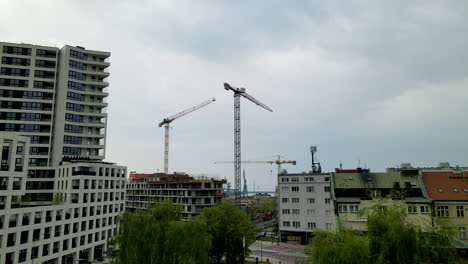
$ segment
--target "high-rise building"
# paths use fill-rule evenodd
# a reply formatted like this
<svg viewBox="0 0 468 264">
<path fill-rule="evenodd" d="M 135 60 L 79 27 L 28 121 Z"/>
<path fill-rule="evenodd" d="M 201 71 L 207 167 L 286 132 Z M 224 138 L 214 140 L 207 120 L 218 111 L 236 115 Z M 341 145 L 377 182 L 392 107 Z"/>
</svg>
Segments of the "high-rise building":
<svg viewBox="0 0 468 264">
<path fill-rule="evenodd" d="M 53 166 L 57 166 L 64 156 L 71 156 L 88 157 L 92 159 L 104 159 L 105 153 L 106 118 L 105 109 L 108 105 L 103 99 L 108 96 L 106 89 L 108 84 L 104 79 L 110 75 L 107 69 L 111 64 L 106 60 L 110 56 L 109 52 L 94 51 L 79 47 L 66 46 L 60 49 L 56 48 L 25 44 L 0 43 L 1 68 L 0 77 L 0 94 L 1 100 L 0 131 L 7 131 L 31 137 L 31 147 L 29 164 L 31 168 Z"/>
<path fill-rule="evenodd" d="M 110 53 L 69 46 L 60 48 L 0 42 L 0 142 L 1 150 L 0 186 L 0 263 L 77 263 L 78 259 L 90 261 L 101 258 L 109 249 L 109 241 L 116 233 L 116 216 L 124 210 L 126 167 L 103 161 L 105 156 L 106 123 L 107 115 L 104 110 L 107 106 L 103 99 L 109 95 L 106 90 Z"/>
</svg>

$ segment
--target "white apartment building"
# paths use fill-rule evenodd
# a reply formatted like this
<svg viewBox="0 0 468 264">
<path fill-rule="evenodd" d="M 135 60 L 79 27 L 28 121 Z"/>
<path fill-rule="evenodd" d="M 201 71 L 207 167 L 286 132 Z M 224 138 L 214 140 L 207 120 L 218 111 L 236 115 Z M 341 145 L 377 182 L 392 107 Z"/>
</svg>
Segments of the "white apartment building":
<svg viewBox="0 0 468 264">
<path fill-rule="evenodd" d="M 137 174 L 143 176 L 136 179 L 132 179 L 127 183 L 126 210 L 130 212 L 139 209 L 143 209 L 154 203 L 170 200 L 174 203 L 182 204 L 182 217 L 185 219 L 198 215 L 204 208 L 220 204 L 224 195 L 224 185 L 227 180 L 220 180 L 206 177 L 200 178 L 195 178 L 185 174 L 170 174 L 157 173 L 153 174 Z M 129 176 L 132 178 L 132 174 Z"/>
<path fill-rule="evenodd" d="M 65 46 L 61 49 L 35 45 L 0 42 L 0 54 L 1 58 L 0 71 L 0 132 L 5 131 L 27 136 L 31 138 L 29 165 L 32 168 L 56 166 L 61 162 L 63 156 L 86 157 L 93 159 L 105 159 L 105 143 L 107 114 L 104 109 L 108 106 L 104 100 L 108 95 L 106 88 L 109 84 L 104 79 L 109 76 L 107 69 L 110 65 L 107 59 L 111 53 L 91 50 L 80 47 Z"/>
<path fill-rule="evenodd" d="M 334 204 L 331 198 L 331 193 L 330 174 L 322 173 L 284 173 L 278 175 L 277 203 L 278 215 L 278 223 L 280 234 L 281 242 L 296 241 L 305 244 L 309 243 L 315 229 L 328 230 L 335 230 L 335 219 Z"/>
<path fill-rule="evenodd" d="M 1 150 L 0 185 L 0 263 L 77 263 L 81 260 L 91 261 L 102 258 L 109 249 L 109 241 L 116 233 L 116 218 L 124 209 L 126 168 L 102 161 L 105 157 L 106 115 L 104 98 L 108 96 L 105 79 L 110 74 L 105 70 L 110 64 L 106 61 L 110 53 L 69 46 L 61 48 L 0 42 L 0 142 Z"/>
</svg>

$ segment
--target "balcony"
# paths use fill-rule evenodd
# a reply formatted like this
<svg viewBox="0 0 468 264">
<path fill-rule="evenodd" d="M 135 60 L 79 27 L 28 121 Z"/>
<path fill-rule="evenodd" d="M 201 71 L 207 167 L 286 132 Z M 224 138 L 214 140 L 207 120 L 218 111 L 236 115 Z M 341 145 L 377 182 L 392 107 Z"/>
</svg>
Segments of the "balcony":
<svg viewBox="0 0 468 264">
<path fill-rule="evenodd" d="M 71 173 L 73 174 L 71 175 L 75 176 L 79 175 L 86 176 L 96 176 L 96 172 L 94 171 L 75 171 Z M 88 146 L 86 145 L 81 145 L 84 146 Z"/>
</svg>

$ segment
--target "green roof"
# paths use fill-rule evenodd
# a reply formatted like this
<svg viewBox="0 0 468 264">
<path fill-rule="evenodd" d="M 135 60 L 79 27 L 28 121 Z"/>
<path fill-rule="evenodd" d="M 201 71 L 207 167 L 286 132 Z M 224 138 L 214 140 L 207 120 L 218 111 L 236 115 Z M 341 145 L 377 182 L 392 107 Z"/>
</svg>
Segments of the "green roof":
<svg viewBox="0 0 468 264">
<path fill-rule="evenodd" d="M 363 188 L 368 189 L 391 189 L 395 188 L 395 182 L 398 182 L 401 188 L 405 188 L 408 181 L 412 188 L 422 188 L 421 184 L 418 178 L 418 175 L 403 175 L 399 172 L 386 172 L 384 173 L 333 173 L 334 188 L 359 189 Z"/>
</svg>

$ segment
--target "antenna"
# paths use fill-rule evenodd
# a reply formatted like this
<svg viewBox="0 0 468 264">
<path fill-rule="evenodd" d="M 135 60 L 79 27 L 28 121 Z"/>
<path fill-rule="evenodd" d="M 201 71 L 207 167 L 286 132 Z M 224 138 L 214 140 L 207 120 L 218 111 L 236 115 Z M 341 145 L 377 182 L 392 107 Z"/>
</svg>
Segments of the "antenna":
<svg viewBox="0 0 468 264">
<path fill-rule="evenodd" d="M 310 146 L 310 150 L 312 158 L 312 172 L 315 173 L 321 173 L 321 165 L 317 158 L 316 159 L 315 154 L 317 151 L 317 147 L 316 145 L 314 146 Z"/>
</svg>

